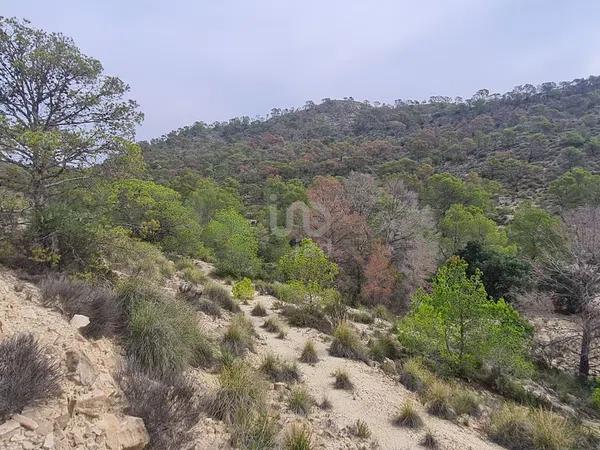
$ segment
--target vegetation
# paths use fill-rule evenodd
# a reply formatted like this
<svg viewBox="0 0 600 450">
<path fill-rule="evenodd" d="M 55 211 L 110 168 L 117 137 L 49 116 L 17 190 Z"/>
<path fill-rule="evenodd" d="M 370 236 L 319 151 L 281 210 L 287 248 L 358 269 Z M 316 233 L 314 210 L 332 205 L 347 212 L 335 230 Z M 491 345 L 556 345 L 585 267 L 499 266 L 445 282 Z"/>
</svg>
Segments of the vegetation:
<svg viewBox="0 0 600 450">
<path fill-rule="evenodd" d="M 257 301 L 251 312 L 252 316 L 262 317 L 266 316 L 268 314 L 266 309 L 264 305 L 259 301 Z"/>
<path fill-rule="evenodd" d="M 300 380 L 301 375 L 296 363 L 289 361 L 285 361 L 272 354 L 267 354 L 263 359 L 259 369 L 273 382 L 296 382 Z"/>
<path fill-rule="evenodd" d="M 226 350 L 237 356 L 242 356 L 246 350 L 254 351 L 254 343 L 255 331 L 251 322 L 242 312 L 233 317 L 223 337 L 223 345 Z"/>
<path fill-rule="evenodd" d="M 336 369 L 332 375 L 335 379 L 334 384 L 335 389 L 349 390 L 353 390 L 354 386 L 350 379 L 349 375 L 345 370 L 341 369 Z"/>
<path fill-rule="evenodd" d="M 285 335 L 285 327 L 281 321 L 275 316 L 270 316 L 272 317 L 267 318 L 263 324 L 263 328 L 269 332 L 274 333 L 281 335 Z"/>
<path fill-rule="evenodd" d="M 238 416 L 234 425 L 232 433 L 232 443 L 238 448 L 246 450 L 265 450 L 275 448 L 278 429 L 277 421 L 264 412 L 257 413 L 249 412 Z"/>
<path fill-rule="evenodd" d="M 288 400 L 289 409 L 298 414 L 304 415 L 308 415 L 311 411 L 316 402 L 305 387 L 300 385 L 292 387 Z"/>
<path fill-rule="evenodd" d="M 413 403 L 408 399 L 400 408 L 397 414 L 393 419 L 393 423 L 398 426 L 413 428 L 421 428 L 423 425 L 423 421 L 420 416 Z"/>
<path fill-rule="evenodd" d="M 301 362 L 314 365 L 319 361 L 319 358 L 313 341 L 308 340 L 305 344 L 299 359 Z"/>
<path fill-rule="evenodd" d="M 0 421 L 6 421 L 13 413 L 19 413 L 26 407 L 36 405 L 40 402 L 55 396 L 60 392 L 59 383 L 61 375 L 58 362 L 50 359 L 46 356 L 43 348 L 31 334 L 18 334 L 0 341 L 0 398 Z"/>
<path fill-rule="evenodd" d="M 365 421 L 358 419 L 355 423 L 353 429 L 354 434 L 359 438 L 362 439 L 368 439 L 371 435 L 371 431 Z"/>
<path fill-rule="evenodd" d="M 312 433 L 310 429 L 307 425 L 303 425 L 295 423 L 291 425 L 291 426 L 286 433 L 284 440 L 283 447 L 284 450 L 312 450 Z"/>
<path fill-rule="evenodd" d="M 361 360 L 365 361 L 367 358 L 367 351 L 365 346 L 350 323 L 343 321 L 337 326 L 334 332 L 333 339 L 329 351 L 331 355 L 347 358 Z"/>
<path fill-rule="evenodd" d="M 237 282 L 233 285 L 232 292 L 233 297 L 239 300 L 246 302 L 250 300 L 254 297 L 255 291 L 254 286 L 252 282 L 249 278 L 246 277 L 241 280 Z"/>
<path fill-rule="evenodd" d="M 210 282 L 205 285 L 202 295 L 214 302 L 218 304 L 223 308 L 231 312 L 238 313 L 240 310 L 238 303 L 233 300 L 230 294 L 227 289 L 218 284 L 213 282 Z"/>
</svg>

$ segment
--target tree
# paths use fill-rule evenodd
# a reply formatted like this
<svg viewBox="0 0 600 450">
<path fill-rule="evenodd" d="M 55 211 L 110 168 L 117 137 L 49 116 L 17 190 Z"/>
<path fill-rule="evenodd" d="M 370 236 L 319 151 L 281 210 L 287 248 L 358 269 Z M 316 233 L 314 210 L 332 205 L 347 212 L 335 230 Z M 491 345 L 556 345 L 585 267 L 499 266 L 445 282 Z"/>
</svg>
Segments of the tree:
<svg viewBox="0 0 600 450">
<path fill-rule="evenodd" d="M 297 281 L 302 282 L 311 295 L 315 295 L 331 285 L 339 271 L 337 265 L 329 260 L 323 250 L 310 239 L 305 238 L 298 246 L 292 249 L 285 255 L 281 257 L 278 263 L 278 269 L 287 281 Z"/>
<path fill-rule="evenodd" d="M 191 209 L 195 214 L 200 224 L 205 225 L 212 219 L 217 211 L 222 210 L 232 209 L 236 211 L 242 211 L 242 203 L 237 193 L 219 186 L 213 180 L 207 179 L 198 179 L 192 191 L 188 193 L 185 205 Z"/>
<path fill-rule="evenodd" d="M 410 349 L 421 352 L 448 365 L 455 372 L 465 376 L 477 374 L 484 365 L 501 372 L 517 374 L 527 373 L 530 368 L 527 356 L 531 327 L 521 318 L 516 310 L 502 300 L 495 302 L 488 297 L 478 272 L 469 277 L 467 273 L 467 263 L 457 257 L 452 257 L 438 272 L 433 281 L 431 294 L 420 290 L 414 297 L 410 313 L 398 324 L 399 340 Z"/>
<path fill-rule="evenodd" d="M 491 205 L 491 194 L 481 186 L 475 183 L 468 183 L 448 173 L 439 173 L 433 175 L 427 180 L 425 191 L 423 195 L 424 202 L 429 205 L 437 211 L 439 215 L 443 215 L 452 205 L 459 204 L 476 206 L 486 211 Z"/>
<path fill-rule="evenodd" d="M 468 207 L 457 204 L 450 207 L 440 222 L 439 227 L 442 237 L 442 248 L 446 255 L 450 255 L 454 254 L 465 247 L 468 242 L 476 242 L 482 245 L 500 252 L 509 253 L 514 253 L 516 250 L 515 246 L 509 244 L 506 232 L 497 225 L 493 220 L 486 217 L 482 210 L 472 206 Z"/>
<path fill-rule="evenodd" d="M 600 204 L 600 175 L 595 175 L 582 168 L 573 168 L 552 182 L 549 187 L 549 193 L 557 205 L 565 209 L 583 206 L 596 206 Z"/>
<path fill-rule="evenodd" d="M 249 221 L 236 211 L 231 209 L 218 211 L 206 227 L 202 235 L 207 246 L 212 249 L 216 258 L 216 266 L 219 271 L 238 277 L 244 276 L 253 277 L 260 271 L 261 262 L 257 255 L 259 246 L 256 233 Z"/>
<path fill-rule="evenodd" d="M 397 284 L 398 274 L 393 265 L 391 258 L 391 251 L 388 247 L 379 243 L 375 243 L 364 270 L 365 282 L 362 287 L 361 296 L 363 302 L 372 306 L 383 304 L 389 306 Z"/>
<path fill-rule="evenodd" d="M 572 342 L 579 340 L 578 358 L 579 356 L 578 372 L 581 377 L 588 378 L 591 367 L 597 365 L 597 361 L 592 361 L 590 357 L 600 336 L 600 207 L 591 208 L 587 207 L 571 211 L 565 220 L 567 229 L 568 242 L 566 250 L 545 255 L 538 265 L 537 272 L 541 288 L 551 293 L 555 309 L 564 313 L 579 315 L 579 331 L 560 336 L 560 342 L 553 342 L 554 345 L 567 344 L 564 350 L 570 351 Z"/>
<path fill-rule="evenodd" d="M 559 219 L 553 216 L 545 210 L 535 206 L 528 202 L 524 202 L 519 205 L 515 211 L 514 216 L 508 227 L 508 234 L 511 241 L 517 245 L 519 253 L 523 256 L 528 258 L 534 260 L 546 253 L 560 248 L 564 238 Z"/>
<path fill-rule="evenodd" d="M 101 63 L 97 60 L 83 55 L 70 38 L 57 33 L 49 33 L 30 27 L 28 22 L 9 18 L 0 18 L 0 162 L 19 167 L 27 176 L 23 189 L 31 200 L 34 220 L 38 221 L 53 190 L 78 177 L 76 169 L 89 166 L 123 149 L 123 139 L 134 139 L 134 126 L 142 120 L 136 102 L 123 98 L 130 88 L 118 78 L 104 75 Z"/>
</svg>

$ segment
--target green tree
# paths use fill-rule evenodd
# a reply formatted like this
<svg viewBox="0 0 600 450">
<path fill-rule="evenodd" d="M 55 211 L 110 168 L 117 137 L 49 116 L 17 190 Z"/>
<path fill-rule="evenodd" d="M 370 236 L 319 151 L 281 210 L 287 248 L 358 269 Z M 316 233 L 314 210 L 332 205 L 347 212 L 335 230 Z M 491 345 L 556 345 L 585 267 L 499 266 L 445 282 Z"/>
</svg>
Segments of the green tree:
<svg viewBox="0 0 600 450">
<path fill-rule="evenodd" d="M 476 242 L 491 249 L 504 253 L 516 253 L 516 246 L 509 244 L 506 232 L 502 229 L 491 219 L 485 216 L 482 210 L 473 206 L 465 206 L 458 204 L 454 204 L 446 213 L 440 222 L 439 227 L 441 234 L 441 239 L 442 249 L 448 256 L 454 254 L 465 247 L 468 242 Z"/>
<path fill-rule="evenodd" d="M 302 283 L 312 295 L 316 295 L 332 283 L 339 271 L 337 265 L 329 260 L 327 256 L 320 247 L 309 238 L 304 238 L 299 246 L 292 249 L 285 255 L 281 257 L 278 263 L 278 268 L 281 274 L 285 277 L 286 281 L 298 281 Z"/>
<path fill-rule="evenodd" d="M 467 273 L 468 263 L 457 257 L 452 257 L 445 265 L 441 267 L 433 281 L 431 293 L 420 291 L 414 296 L 410 312 L 398 325 L 399 340 L 410 349 L 424 354 L 445 364 L 455 372 L 462 375 L 475 375 L 483 365 L 507 373 L 526 374 L 531 368 L 527 355 L 531 330 L 529 325 L 519 316 L 518 312 L 501 299 L 495 302 L 488 297 L 478 272 L 469 277 Z"/>
<path fill-rule="evenodd" d="M 519 253 L 523 256 L 533 260 L 538 258 L 544 254 L 560 248 L 564 240 L 563 232 L 561 228 L 560 220 L 543 209 L 535 206 L 528 202 L 524 202 L 519 205 L 515 211 L 513 219 L 508 227 L 508 232 L 510 240 L 517 245 Z"/>
<path fill-rule="evenodd" d="M 27 176 L 22 189 L 31 200 L 34 222 L 39 221 L 52 193 L 72 180 L 81 178 L 76 169 L 90 166 L 107 157 L 123 150 L 123 139 L 133 140 L 135 126 L 142 118 L 135 102 L 123 98 L 130 88 L 118 78 L 104 75 L 101 62 L 82 54 L 71 39 L 57 33 L 49 33 L 30 27 L 28 22 L 9 18 L 0 18 L 0 162 L 19 167 Z"/>
<path fill-rule="evenodd" d="M 573 168 L 552 182 L 549 187 L 549 193 L 557 205 L 563 208 L 575 208 L 581 206 L 596 206 L 600 204 L 600 175 L 594 175 L 587 170 L 582 168 Z"/>
<path fill-rule="evenodd" d="M 204 225 L 210 222 L 218 211 L 230 209 L 240 212 L 242 209 L 242 203 L 238 195 L 231 190 L 221 187 L 211 179 L 200 179 L 195 182 L 195 187 L 188 195 L 185 203 L 196 215 L 198 221 Z"/>
<path fill-rule="evenodd" d="M 234 298 L 239 299 L 244 301 L 251 300 L 255 293 L 255 288 L 252 282 L 249 278 L 245 277 L 243 279 L 235 283 L 232 288 L 232 294 Z"/>
<path fill-rule="evenodd" d="M 203 233 L 203 238 L 206 244 L 213 252 L 216 258 L 216 266 L 219 271 L 238 277 L 243 276 L 253 277 L 261 270 L 261 262 L 257 255 L 259 245 L 255 230 L 248 221 L 239 212 L 230 209 L 218 211 L 213 219 L 206 227 Z"/>
<path fill-rule="evenodd" d="M 491 193 L 482 186 L 476 183 L 470 182 L 466 182 L 448 173 L 439 173 L 433 175 L 427 180 L 423 197 L 424 202 L 437 210 L 441 216 L 454 204 L 459 204 L 476 206 L 484 210 L 490 209 L 491 201 Z"/>
</svg>

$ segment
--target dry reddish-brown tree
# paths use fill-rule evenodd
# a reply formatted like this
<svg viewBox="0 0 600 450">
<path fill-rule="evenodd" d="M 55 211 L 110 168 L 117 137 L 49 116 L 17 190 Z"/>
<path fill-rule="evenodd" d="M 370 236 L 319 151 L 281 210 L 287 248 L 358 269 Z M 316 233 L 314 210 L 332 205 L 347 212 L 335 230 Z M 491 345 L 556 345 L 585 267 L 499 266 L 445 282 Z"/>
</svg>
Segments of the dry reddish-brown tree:
<svg viewBox="0 0 600 450">
<path fill-rule="evenodd" d="M 389 247 L 379 242 L 375 242 L 364 269 L 364 275 L 365 281 L 362 287 L 361 296 L 364 302 L 370 305 L 384 304 L 389 306 L 395 291 L 397 282 L 397 273 L 391 260 L 391 251 Z"/>
</svg>

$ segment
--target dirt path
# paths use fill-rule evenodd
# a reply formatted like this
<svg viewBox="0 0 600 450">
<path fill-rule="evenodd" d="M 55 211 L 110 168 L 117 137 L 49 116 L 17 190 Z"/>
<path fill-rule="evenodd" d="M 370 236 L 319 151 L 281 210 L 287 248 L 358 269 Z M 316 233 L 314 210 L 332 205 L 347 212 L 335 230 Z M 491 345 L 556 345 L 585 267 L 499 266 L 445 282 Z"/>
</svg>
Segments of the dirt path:
<svg viewBox="0 0 600 450">
<path fill-rule="evenodd" d="M 259 295 L 248 305 L 241 305 L 243 310 L 253 322 L 259 335 L 259 343 L 256 354 L 252 358 L 258 362 L 263 355 L 270 352 L 291 360 L 297 360 L 306 341 L 310 338 L 315 344 L 320 360 L 315 366 L 299 363 L 303 378 L 303 382 L 318 402 L 326 394 L 334 407 L 328 411 L 316 410 L 311 414 L 310 420 L 325 449 L 345 449 L 374 447 L 373 442 L 377 442 L 382 450 L 423 449 L 419 444 L 426 429 L 430 429 L 437 438 L 443 449 L 467 450 L 500 449 L 500 447 L 483 439 L 475 430 L 431 416 L 421 409 L 421 416 L 425 422 L 425 427 L 417 431 L 396 427 L 390 423 L 397 409 L 407 399 L 412 399 L 417 407 L 420 407 L 414 394 L 385 374 L 380 369 L 361 362 L 330 356 L 327 352 L 329 336 L 312 329 L 289 327 L 285 339 L 280 339 L 273 333 L 268 333 L 261 327 L 267 317 L 254 317 L 249 314 L 256 301 L 260 301 L 268 310 L 270 315 L 280 316 L 272 307 L 275 297 Z M 331 373 L 338 368 L 343 368 L 348 372 L 355 387 L 353 392 L 333 389 Z M 350 437 L 350 427 L 359 419 L 367 423 L 372 433 L 371 442 Z M 210 272 L 210 266 L 204 265 L 205 271 Z"/>
</svg>

